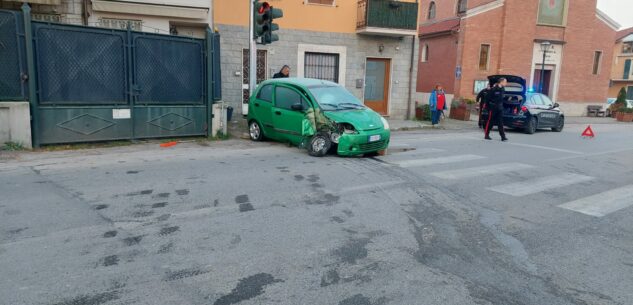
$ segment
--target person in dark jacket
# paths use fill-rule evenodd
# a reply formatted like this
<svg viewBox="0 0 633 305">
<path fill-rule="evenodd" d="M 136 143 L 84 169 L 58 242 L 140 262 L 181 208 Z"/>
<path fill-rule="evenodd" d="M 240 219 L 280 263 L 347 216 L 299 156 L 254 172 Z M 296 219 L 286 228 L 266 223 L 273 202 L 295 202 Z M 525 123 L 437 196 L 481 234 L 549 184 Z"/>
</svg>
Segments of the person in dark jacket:
<svg viewBox="0 0 633 305">
<path fill-rule="evenodd" d="M 442 87 L 439 83 L 431 93 L 429 100 L 429 105 L 431 113 L 432 126 L 435 128 L 438 123 L 439 125 L 440 118 L 443 111 L 447 109 L 445 92 Z"/>
<path fill-rule="evenodd" d="M 288 78 L 290 73 L 290 68 L 288 65 L 284 65 L 278 73 L 274 74 L 273 78 Z"/>
<path fill-rule="evenodd" d="M 480 128 L 484 128 L 484 124 L 482 120 L 482 113 L 484 109 L 487 109 L 487 95 L 491 88 L 489 84 L 486 87 L 479 92 L 476 98 L 476 102 L 480 103 L 479 104 L 479 118 L 478 123 Z"/>
<path fill-rule="evenodd" d="M 507 141 L 504 129 L 503 122 L 504 99 L 505 93 L 505 87 L 507 84 L 507 80 L 504 78 L 500 78 L 496 84 L 490 89 L 487 95 L 488 107 L 488 119 L 485 130 L 485 140 L 491 140 L 489 135 L 490 131 L 494 125 L 497 125 L 502 141 Z"/>
</svg>

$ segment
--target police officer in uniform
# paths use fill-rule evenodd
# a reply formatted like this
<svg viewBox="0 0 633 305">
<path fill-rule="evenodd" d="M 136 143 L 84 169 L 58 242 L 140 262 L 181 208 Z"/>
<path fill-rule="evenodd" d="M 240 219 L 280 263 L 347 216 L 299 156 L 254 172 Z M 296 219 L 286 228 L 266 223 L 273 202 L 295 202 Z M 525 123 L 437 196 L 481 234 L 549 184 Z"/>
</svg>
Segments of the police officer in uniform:
<svg viewBox="0 0 633 305">
<path fill-rule="evenodd" d="M 504 107 L 503 107 L 505 91 L 505 87 L 507 84 L 507 80 L 504 78 L 500 78 L 496 84 L 490 89 L 487 95 L 488 105 L 488 119 L 485 130 L 485 140 L 491 140 L 489 135 L 490 131 L 494 125 L 497 125 L 502 141 L 507 141 L 508 139 L 506 137 L 503 124 L 503 113 Z"/>
<path fill-rule="evenodd" d="M 489 92 L 491 88 L 489 84 L 488 84 L 486 88 L 482 89 L 478 94 L 476 98 L 476 102 L 479 103 L 479 115 L 478 124 L 479 128 L 484 128 L 485 124 L 482 120 L 482 113 L 484 109 L 487 109 L 487 95 Z"/>
</svg>

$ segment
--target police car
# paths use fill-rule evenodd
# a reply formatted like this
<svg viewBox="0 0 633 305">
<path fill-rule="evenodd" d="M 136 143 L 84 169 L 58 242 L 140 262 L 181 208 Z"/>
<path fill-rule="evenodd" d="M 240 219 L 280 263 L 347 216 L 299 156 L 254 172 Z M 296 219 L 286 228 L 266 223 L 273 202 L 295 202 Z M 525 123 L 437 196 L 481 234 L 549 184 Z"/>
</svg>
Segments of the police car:
<svg viewBox="0 0 633 305">
<path fill-rule="evenodd" d="M 487 77 L 491 86 L 497 83 L 500 78 L 507 78 L 508 84 L 505 89 L 503 121 L 505 126 L 511 128 L 522 129 L 528 134 L 533 134 L 538 129 L 543 129 L 548 128 L 555 132 L 559 132 L 563 130 L 565 122 L 564 113 L 559 109 L 559 105 L 555 103 L 545 94 L 531 92 L 527 92 L 526 83 L 525 79 L 521 77 L 512 75 L 494 75 Z M 485 128 L 488 118 L 488 110 L 484 108 L 481 115 L 479 125 Z"/>
</svg>

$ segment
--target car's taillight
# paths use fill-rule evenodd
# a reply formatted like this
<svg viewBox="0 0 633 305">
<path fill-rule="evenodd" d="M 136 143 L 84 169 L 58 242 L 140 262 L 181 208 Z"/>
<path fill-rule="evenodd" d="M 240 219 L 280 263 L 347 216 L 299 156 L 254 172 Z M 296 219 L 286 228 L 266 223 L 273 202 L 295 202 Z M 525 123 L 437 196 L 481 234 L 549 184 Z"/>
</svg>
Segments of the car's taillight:
<svg viewBox="0 0 633 305">
<path fill-rule="evenodd" d="M 513 111 L 513 114 L 517 114 L 518 112 L 518 110 L 516 106 Z"/>
<path fill-rule="evenodd" d="M 528 112 L 528 108 L 525 106 L 523 106 L 522 105 L 521 110 L 523 113 L 527 113 Z"/>
</svg>

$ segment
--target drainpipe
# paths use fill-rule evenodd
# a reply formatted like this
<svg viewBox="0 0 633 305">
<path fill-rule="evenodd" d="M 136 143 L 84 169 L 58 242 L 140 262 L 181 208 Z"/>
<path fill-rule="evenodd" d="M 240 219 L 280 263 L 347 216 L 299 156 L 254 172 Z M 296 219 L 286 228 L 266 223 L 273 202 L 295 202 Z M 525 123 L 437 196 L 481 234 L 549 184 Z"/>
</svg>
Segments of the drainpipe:
<svg viewBox="0 0 633 305">
<path fill-rule="evenodd" d="M 88 26 L 89 24 L 88 20 L 89 16 L 89 14 L 88 9 L 90 4 L 89 3 L 90 0 L 83 0 L 82 7 L 83 7 L 82 18 L 82 22 L 84 26 Z"/>
<path fill-rule="evenodd" d="M 411 53 L 410 61 L 409 76 L 408 100 L 407 104 L 407 108 L 406 119 L 409 120 L 411 115 L 412 92 L 412 83 L 414 63 L 415 42 L 417 38 L 417 36 L 412 36 Z"/>
</svg>

